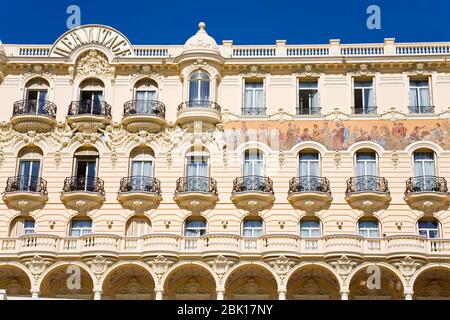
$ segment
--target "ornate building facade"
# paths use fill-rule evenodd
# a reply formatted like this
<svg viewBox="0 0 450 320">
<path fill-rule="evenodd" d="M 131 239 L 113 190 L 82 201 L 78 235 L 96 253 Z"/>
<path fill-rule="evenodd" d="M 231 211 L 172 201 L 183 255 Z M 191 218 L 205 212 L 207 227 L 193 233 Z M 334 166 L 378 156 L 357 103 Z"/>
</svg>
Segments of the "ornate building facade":
<svg viewBox="0 0 450 320">
<path fill-rule="evenodd" d="M 3 191 L 0 207 L 0 290 L 0 296 L 27 298 L 99 299 L 450 299 L 450 197 L 446 178 L 450 177 L 450 43 L 396 43 L 394 39 L 385 39 L 385 43 L 346 45 L 335 39 L 324 45 L 290 45 L 278 39 L 275 45 L 255 46 L 234 45 L 230 40 L 218 45 L 200 22 L 198 32 L 183 45 L 156 46 L 134 45 L 120 32 L 106 26 L 88 25 L 68 31 L 51 45 L 0 45 L 0 186 Z M 379 277 L 371 287 L 371 275 Z"/>
</svg>

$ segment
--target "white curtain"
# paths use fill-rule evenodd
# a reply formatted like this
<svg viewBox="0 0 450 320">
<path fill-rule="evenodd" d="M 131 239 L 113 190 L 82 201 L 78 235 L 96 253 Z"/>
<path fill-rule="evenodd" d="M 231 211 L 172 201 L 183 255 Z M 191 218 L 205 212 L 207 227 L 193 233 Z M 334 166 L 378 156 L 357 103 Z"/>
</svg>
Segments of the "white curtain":
<svg viewBox="0 0 450 320">
<path fill-rule="evenodd" d="M 135 218 L 137 219 L 132 219 L 129 224 L 126 234 L 127 237 L 137 237 L 152 233 L 151 232 L 151 225 L 149 220 L 147 219 L 139 219 Z"/>
</svg>

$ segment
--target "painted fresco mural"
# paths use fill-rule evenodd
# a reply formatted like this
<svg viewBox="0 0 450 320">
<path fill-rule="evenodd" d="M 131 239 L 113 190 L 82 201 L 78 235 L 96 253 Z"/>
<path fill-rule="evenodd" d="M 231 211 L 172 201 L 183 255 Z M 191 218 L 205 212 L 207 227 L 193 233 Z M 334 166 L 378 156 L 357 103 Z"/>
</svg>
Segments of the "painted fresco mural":
<svg viewBox="0 0 450 320">
<path fill-rule="evenodd" d="M 417 141 L 429 141 L 437 143 L 444 149 L 450 149 L 450 120 L 425 120 L 406 120 L 402 121 L 370 120 L 328 121 L 288 121 L 284 122 L 272 121 L 251 121 L 231 122 L 224 124 L 225 138 L 228 148 L 234 149 L 242 143 L 253 141 L 265 143 L 273 149 L 286 151 L 292 149 L 296 144 L 307 141 L 314 141 L 323 145 L 329 150 L 339 151 L 346 150 L 355 143 L 363 141 L 370 141 L 378 144 L 386 150 L 403 150 L 409 145 Z"/>
</svg>

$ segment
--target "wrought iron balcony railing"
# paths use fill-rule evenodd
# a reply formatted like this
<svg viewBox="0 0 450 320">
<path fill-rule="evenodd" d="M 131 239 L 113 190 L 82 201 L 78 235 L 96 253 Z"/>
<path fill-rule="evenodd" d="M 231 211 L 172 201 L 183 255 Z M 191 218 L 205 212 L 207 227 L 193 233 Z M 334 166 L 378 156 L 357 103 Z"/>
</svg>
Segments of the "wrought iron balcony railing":
<svg viewBox="0 0 450 320">
<path fill-rule="evenodd" d="M 165 119 L 165 113 L 166 109 L 164 104 L 162 102 L 154 100 L 134 100 L 124 103 L 124 116 L 137 115 L 152 115 L 160 117 Z"/>
<path fill-rule="evenodd" d="M 326 193 L 331 195 L 330 181 L 326 178 L 314 176 L 306 176 L 304 177 L 297 177 L 292 179 L 289 184 L 289 194 L 296 193 L 313 192 L 317 192 Z"/>
<path fill-rule="evenodd" d="M 406 183 L 406 190 L 405 195 L 407 196 L 413 193 L 426 192 L 430 192 L 441 193 L 445 194 L 449 192 L 446 179 L 442 177 L 430 176 L 420 176 L 418 177 L 413 177 L 408 179 Z"/>
<path fill-rule="evenodd" d="M 433 114 L 435 111 L 435 107 L 433 106 L 409 106 L 409 112 L 412 114 Z"/>
<path fill-rule="evenodd" d="M 244 108 L 246 107 L 242 108 L 242 115 L 266 115 L 266 107 L 252 108 Z"/>
<path fill-rule="evenodd" d="M 319 107 L 308 107 L 310 108 L 300 106 L 298 107 L 297 108 L 297 115 L 320 115 L 321 113 L 321 108 Z"/>
<path fill-rule="evenodd" d="M 218 103 L 212 101 L 200 100 L 191 100 L 193 101 L 188 101 L 181 103 L 178 107 L 178 111 L 180 111 L 183 109 L 195 108 L 199 108 L 212 109 L 220 112 L 221 108 Z"/>
<path fill-rule="evenodd" d="M 385 178 L 381 177 L 373 176 L 359 176 L 351 178 L 347 181 L 347 187 L 346 194 L 347 196 L 353 193 L 360 192 L 376 192 L 390 194 L 390 191 L 388 187 L 388 182 Z"/>
<path fill-rule="evenodd" d="M 74 101 L 70 103 L 68 115 L 70 116 L 85 115 L 94 115 L 98 116 L 111 117 L 111 107 L 108 103 L 104 101 L 86 100 L 80 101 Z"/>
<path fill-rule="evenodd" d="M 178 179 L 176 183 L 176 187 L 175 194 L 190 192 L 199 192 L 212 193 L 216 195 L 218 194 L 217 181 L 213 179 L 208 177 L 194 176 L 184 177 Z"/>
<path fill-rule="evenodd" d="M 366 106 L 364 107 L 352 107 L 353 114 L 357 115 L 360 114 L 377 114 L 377 106 Z"/>
<path fill-rule="evenodd" d="M 161 193 L 161 184 L 159 180 L 152 177 L 142 176 L 132 176 L 121 179 L 120 186 L 119 192 L 125 193 L 126 192 L 145 192 L 154 193 L 160 195 Z"/>
<path fill-rule="evenodd" d="M 14 103 L 13 110 L 13 116 L 26 115 L 42 115 L 51 117 L 56 119 L 57 106 L 53 102 L 42 100 L 22 100 Z"/>
<path fill-rule="evenodd" d="M 39 177 L 29 176 L 18 176 L 9 178 L 8 177 L 7 184 L 5 189 L 5 193 L 20 192 L 28 192 L 41 193 L 47 195 L 47 181 Z"/>
<path fill-rule="evenodd" d="M 260 192 L 264 192 L 274 194 L 273 182 L 270 178 L 259 176 L 246 176 L 240 177 L 235 179 L 233 185 L 233 189 L 232 193 L 233 195 L 238 193 L 255 191 Z"/>
<path fill-rule="evenodd" d="M 75 176 L 71 177 L 65 179 L 64 183 L 63 192 L 72 192 L 81 191 L 99 193 L 103 196 L 105 194 L 104 185 L 104 180 L 94 177 L 87 177 L 81 176 L 79 177 Z"/>
</svg>

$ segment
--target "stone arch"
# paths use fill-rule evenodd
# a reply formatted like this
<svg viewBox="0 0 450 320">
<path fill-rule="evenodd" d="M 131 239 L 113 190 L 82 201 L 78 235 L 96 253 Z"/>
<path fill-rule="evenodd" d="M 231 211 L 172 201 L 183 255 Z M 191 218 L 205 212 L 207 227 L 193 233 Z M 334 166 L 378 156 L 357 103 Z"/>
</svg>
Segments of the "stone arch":
<svg viewBox="0 0 450 320">
<path fill-rule="evenodd" d="M 259 142 L 254 141 L 252 142 L 247 142 L 240 145 L 236 148 L 235 152 L 239 157 L 243 157 L 246 150 L 257 149 L 263 152 L 265 158 L 266 157 L 267 158 L 272 152 L 271 148 L 266 144 Z"/>
<path fill-rule="evenodd" d="M 0 263 L 0 288 L 6 290 L 7 297 L 8 296 L 28 297 L 31 296 L 31 291 L 33 287 L 34 278 L 29 269 L 19 263 L 15 262 L 6 262 L 4 263 Z"/>
<path fill-rule="evenodd" d="M 340 277 L 332 267 L 325 263 L 318 262 L 320 263 L 302 263 L 291 270 L 286 278 L 286 291 L 288 300 L 339 300 L 342 285 Z"/>
<path fill-rule="evenodd" d="M 414 275 L 410 281 L 414 294 L 414 299 L 419 300 L 450 300 L 450 264 L 443 264 L 433 263 L 422 268 Z"/>
<path fill-rule="evenodd" d="M 320 143 L 313 141 L 304 141 L 306 142 L 301 142 L 296 144 L 289 152 L 296 156 L 301 152 L 306 149 L 311 149 L 317 151 L 321 156 L 322 158 L 326 153 L 330 152 L 329 151 L 325 146 Z"/>
<path fill-rule="evenodd" d="M 405 288 L 407 288 L 408 284 L 404 278 L 396 268 L 386 263 L 371 263 L 367 262 L 357 267 L 349 274 L 345 289 L 348 289 L 349 293 L 349 298 L 353 300 L 395 300 L 404 299 Z M 373 272 L 367 273 L 369 267 L 372 266 L 379 267 L 381 272 L 380 277 L 381 287 L 372 289 L 367 286 L 369 278 L 373 275 Z M 370 281 L 370 285 L 374 282 Z"/>
<path fill-rule="evenodd" d="M 216 292 L 218 285 L 218 280 L 216 275 L 212 269 L 206 264 L 202 262 L 183 262 L 172 266 L 161 280 L 164 290 L 164 299 L 171 300 L 215 300 L 217 296 Z"/>
<path fill-rule="evenodd" d="M 83 263 L 74 261 L 68 262 L 63 261 L 53 265 L 44 272 L 40 277 L 37 283 L 41 297 L 50 298 L 77 299 L 81 299 L 86 300 L 93 299 L 93 292 L 96 285 L 96 277 L 90 268 Z M 77 267 L 80 272 L 79 284 L 78 286 L 75 271 Z"/>
<path fill-rule="evenodd" d="M 357 152 L 364 149 L 369 149 L 377 153 L 377 157 L 380 157 L 386 152 L 384 148 L 380 145 L 376 143 L 369 141 L 362 141 L 351 145 L 347 150 L 352 156 L 355 156 L 356 152 Z"/>
<path fill-rule="evenodd" d="M 224 275 L 223 283 L 225 290 L 225 300 L 277 300 L 279 288 L 281 287 L 279 278 L 273 270 L 266 264 L 262 262 L 244 262 L 238 264 L 229 270 L 225 276 Z"/>
<path fill-rule="evenodd" d="M 156 276 L 151 268 L 143 262 L 137 261 L 124 261 L 115 264 L 103 275 L 99 282 L 99 286 L 102 291 L 102 300 L 150 300 L 155 298 Z"/>
<path fill-rule="evenodd" d="M 25 148 L 32 147 L 38 148 L 42 151 L 43 157 L 47 156 L 45 155 L 51 152 L 51 148 L 47 141 L 44 139 L 30 143 L 26 141 L 22 138 L 18 139 L 16 139 L 16 140 L 10 149 L 12 154 L 16 157 L 21 150 Z"/>
<path fill-rule="evenodd" d="M 408 153 L 411 158 L 416 150 L 420 149 L 429 149 L 435 153 L 438 157 L 442 156 L 442 153 L 444 153 L 444 151 L 441 146 L 434 142 L 430 141 L 419 141 L 412 143 L 406 147 L 405 152 L 407 152 Z"/>
</svg>

